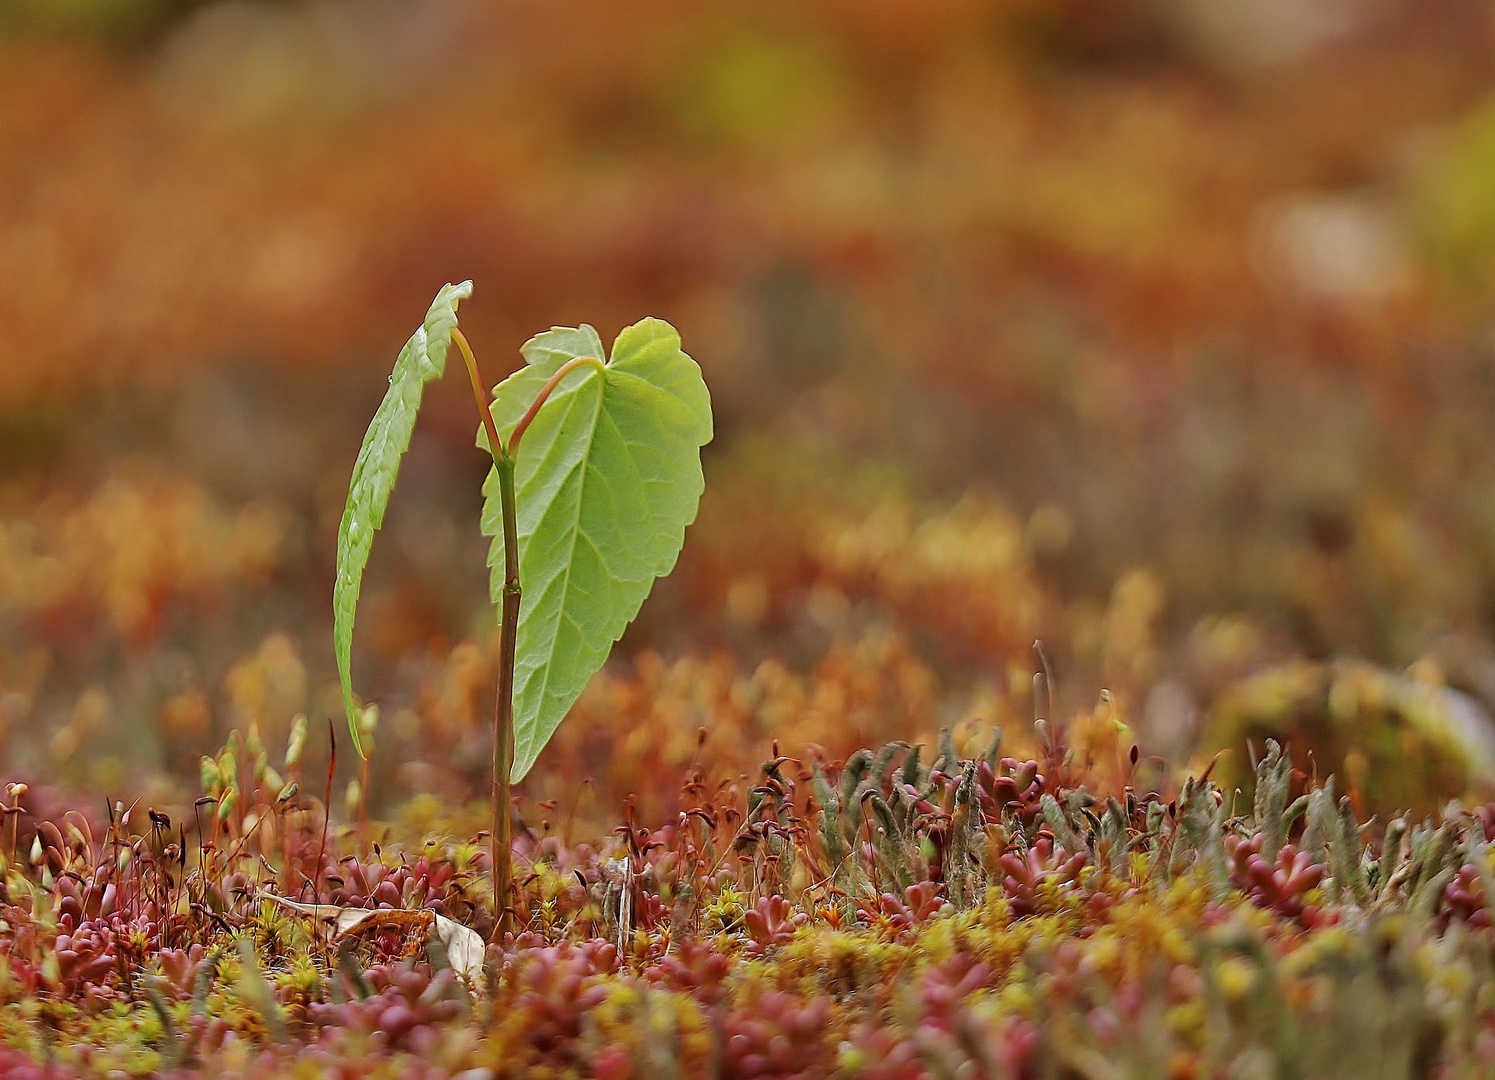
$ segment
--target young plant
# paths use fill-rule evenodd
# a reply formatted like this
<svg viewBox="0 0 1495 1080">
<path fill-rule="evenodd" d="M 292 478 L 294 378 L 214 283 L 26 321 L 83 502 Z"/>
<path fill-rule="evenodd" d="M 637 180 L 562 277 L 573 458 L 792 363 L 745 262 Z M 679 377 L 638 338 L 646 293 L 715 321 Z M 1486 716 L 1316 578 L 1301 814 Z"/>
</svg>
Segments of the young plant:
<svg viewBox="0 0 1495 1080">
<path fill-rule="evenodd" d="M 494 460 L 484 486 L 483 533 L 492 537 L 490 594 L 500 613 L 500 664 L 494 728 L 491 830 L 497 936 L 507 929 L 511 849 L 509 829 L 510 784 L 523 778 L 659 578 L 673 569 L 704 487 L 699 449 L 712 439 L 711 400 L 697 364 L 680 349 L 679 335 L 669 324 L 651 317 L 621 331 L 607 359 L 593 327 L 554 328 L 533 338 L 521 349 L 526 364 L 486 395 L 474 355 L 457 326 L 457 303 L 471 295 L 472 282 L 444 286 L 396 361 L 389 388 L 370 425 L 354 468 L 338 542 L 338 567 L 334 593 L 334 641 L 352 742 L 362 755 L 351 677 L 351 640 L 363 572 L 412 432 L 425 383 L 443 375 L 449 342 L 455 340 L 464 357 L 482 420 L 477 442 Z"/>
</svg>

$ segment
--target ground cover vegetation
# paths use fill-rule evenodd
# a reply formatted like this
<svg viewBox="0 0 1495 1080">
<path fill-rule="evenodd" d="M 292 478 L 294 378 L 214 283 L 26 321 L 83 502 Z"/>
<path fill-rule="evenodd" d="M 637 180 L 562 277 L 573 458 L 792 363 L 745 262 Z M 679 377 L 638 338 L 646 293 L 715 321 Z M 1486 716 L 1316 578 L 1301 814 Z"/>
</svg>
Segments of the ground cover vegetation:
<svg viewBox="0 0 1495 1080">
<path fill-rule="evenodd" d="M 50 820 L 26 809 L 34 793 L 13 786 L 0 921 L 0 1054 L 9 1076 L 140 1075 L 755 1077 L 1477 1077 L 1495 1064 L 1495 961 L 1490 950 L 1495 874 L 1487 842 L 1495 806 L 1364 827 L 1332 779 L 1314 787 L 1273 741 L 1257 764 L 1254 805 L 1240 808 L 1208 779 L 1159 792 L 1135 786 L 1145 770 L 1134 751 L 1104 767 L 1042 719 L 1035 727 L 1037 758 L 1008 757 L 1000 730 L 964 749 L 945 731 L 936 749 L 897 742 L 837 762 L 773 757 L 745 789 L 696 769 L 684 776 L 677 819 L 652 831 L 629 820 L 595 848 L 521 827 L 511 929 L 485 950 L 463 936 L 495 927 L 484 843 L 326 832 L 326 818 L 296 800 L 304 728 L 298 730 L 279 772 L 253 734 L 204 762 L 197 838 L 165 814 L 117 805 L 97 830 L 81 812 Z"/>
<path fill-rule="evenodd" d="M 133 1074 L 1187 1077 L 1482 1076 L 1493 1072 L 1489 838 L 1495 714 L 1495 382 L 1489 318 L 1495 293 L 1495 24 L 1465 1 L 825 0 L 710 4 L 335 0 L 19 0 L 0 7 L 0 861 L 0 1071 L 46 1076 Z M 677 326 L 709 382 L 714 423 L 697 518 L 674 565 L 511 791 L 513 902 L 494 911 L 490 784 L 502 642 L 485 534 L 499 533 L 462 379 L 430 384 L 360 588 L 357 637 L 333 649 L 339 537 L 356 449 L 414 313 L 453 275 L 481 282 L 462 329 L 495 380 L 530 366 L 511 347 L 538 327 L 594 320 L 609 338 L 647 311 Z M 357 678 L 350 716 L 338 661 Z"/>
</svg>

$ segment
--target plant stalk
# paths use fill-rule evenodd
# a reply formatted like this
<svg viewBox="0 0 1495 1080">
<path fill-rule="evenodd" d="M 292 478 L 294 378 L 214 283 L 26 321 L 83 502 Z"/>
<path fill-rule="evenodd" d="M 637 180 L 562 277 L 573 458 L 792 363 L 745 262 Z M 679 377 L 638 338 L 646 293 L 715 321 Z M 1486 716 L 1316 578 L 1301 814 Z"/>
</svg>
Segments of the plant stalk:
<svg viewBox="0 0 1495 1080">
<path fill-rule="evenodd" d="M 599 358 L 589 357 L 575 357 L 564 363 L 546 382 L 526 412 L 516 424 L 511 434 L 508 453 L 511 457 L 517 454 L 519 443 L 528 427 L 554 390 L 568 374 L 582 366 L 589 366 L 606 375 L 606 366 Z"/>
<path fill-rule="evenodd" d="M 505 580 L 501 606 L 499 683 L 497 696 L 493 761 L 493 813 L 492 830 L 494 850 L 496 938 L 501 943 L 512 922 L 509 895 L 512 853 L 510 780 L 514 753 L 514 723 L 513 694 L 518 622 L 521 596 L 514 483 L 515 470 L 513 457 L 505 453 L 497 467 L 499 478 L 505 549 Z"/>
<path fill-rule="evenodd" d="M 505 579 L 501 608 L 499 677 L 496 699 L 491 784 L 491 813 L 490 834 L 495 926 L 492 938 L 501 944 L 511 927 L 512 836 L 511 831 L 511 778 L 514 747 L 513 689 L 519 610 L 521 597 L 514 484 L 514 460 L 496 429 L 475 357 L 465 337 L 457 327 L 451 333 L 464 358 L 478 409 L 488 437 L 490 451 L 499 480 L 505 552 Z"/>
<path fill-rule="evenodd" d="M 507 448 L 497 431 L 474 355 L 461 329 L 453 328 L 452 337 L 463 354 L 499 481 L 505 558 L 505 577 L 501 604 L 499 678 L 495 714 L 491 807 L 491 831 L 495 922 L 494 939 L 501 943 L 513 924 L 510 897 L 512 873 L 511 780 L 514 752 L 514 721 L 513 698 L 518 623 L 522 591 L 520 582 L 515 488 L 515 459 L 521 438 L 552 392 L 571 371 L 587 365 L 605 373 L 603 361 L 593 357 L 580 357 L 567 361 L 550 378 L 512 431 Z"/>
<path fill-rule="evenodd" d="M 465 336 L 458 327 L 453 327 L 451 337 L 457 343 L 464 358 L 476 404 L 489 440 L 491 453 L 496 467 L 509 455 L 498 432 L 489 407 L 483 381 L 480 374 L 474 354 Z"/>
<path fill-rule="evenodd" d="M 494 455 L 499 482 L 505 557 L 505 582 L 502 596 L 500 642 L 500 663 L 494 755 L 494 800 L 495 888 L 506 899 L 501 913 L 495 900 L 498 921 L 494 935 L 501 942 L 512 921 L 512 911 L 507 902 L 511 872 L 510 778 L 513 766 L 514 746 L 513 688 L 519 614 L 522 591 L 520 582 L 515 489 L 515 463 L 521 438 L 554 389 L 572 370 L 587 365 L 606 372 L 601 360 L 591 357 L 578 357 L 563 364 L 547 382 L 513 430 L 507 448 L 503 448 L 487 408 L 483 410 L 491 442 L 502 450 Z M 475 361 L 469 365 L 476 386 L 480 386 Z"/>
</svg>

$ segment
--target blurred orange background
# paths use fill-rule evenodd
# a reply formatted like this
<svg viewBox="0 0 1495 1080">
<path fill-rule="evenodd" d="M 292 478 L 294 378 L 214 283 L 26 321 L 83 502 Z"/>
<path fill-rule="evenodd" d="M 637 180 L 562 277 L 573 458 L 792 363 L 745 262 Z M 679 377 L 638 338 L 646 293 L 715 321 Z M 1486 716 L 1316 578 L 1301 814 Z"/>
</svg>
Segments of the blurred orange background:
<svg viewBox="0 0 1495 1080">
<path fill-rule="evenodd" d="M 683 555 L 528 782 L 531 799 L 560 796 L 590 776 L 604 805 L 636 792 L 646 813 L 669 810 L 674 775 L 694 761 L 746 772 L 778 736 L 794 754 L 932 736 L 943 725 L 974 741 L 995 721 L 1023 729 L 1035 710 L 1126 725 L 1117 737 L 1179 761 L 1209 750 L 1205 718 L 1242 680 L 1288 663 L 1360 657 L 1436 692 L 1481 731 L 1495 700 L 1495 15 L 1474 0 L 828 0 L 790 3 L 518 2 L 12 0 L 0 31 L 0 771 L 98 792 L 183 798 L 200 757 L 251 725 L 278 747 L 296 713 L 340 725 L 329 617 L 336 528 L 352 462 L 395 355 L 442 282 L 476 279 L 462 320 L 493 382 L 518 363 L 517 345 L 550 324 L 596 323 L 606 339 L 647 313 L 675 322 L 712 388 L 719 435 L 706 454 L 708 493 Z M 414 793 L 479 794 L 485 777 L 495 638 L 477 519 L 483 464 L 466 386 L 448 379 L 429 398 L 364 589 L 354 675 L 381 715 L 371 797 L 387 813 Z M 1031 700 L 1038 638 L 1054 666 L 1053 704 Z"/>
</svg>

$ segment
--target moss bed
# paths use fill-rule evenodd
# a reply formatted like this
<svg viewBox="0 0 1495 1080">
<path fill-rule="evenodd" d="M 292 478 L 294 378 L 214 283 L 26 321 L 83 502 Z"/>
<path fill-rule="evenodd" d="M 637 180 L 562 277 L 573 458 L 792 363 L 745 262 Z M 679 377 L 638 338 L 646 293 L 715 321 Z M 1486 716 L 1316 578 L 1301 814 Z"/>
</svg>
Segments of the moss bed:
<svg viewBox="0 0 1495 1080">
<path fill-rule="evenodd" d="M 435 930 L 437 917 L 489 936 L 494 923 L 482 838 L 369 842 L 366 829 L 324 830 L 323 814 L 265 786 L 263 760 L 211 758 L 196 824 L 121 806 L 107 823 L 44 809 L 51 793 L 12 790 L 0 915 L 0 1076 L 450 1077 L 1013 1078 L 1485 1077 L 1495 1073 L 1495 979 L 1490 849 L 1495 807 L 1450 806 L 1437 818 L 1362 824 L 1331 782 L 1312 789 L 1274 744 L 1256 768 L 1254 805 L 1242 813 L 1207 779 L 1161 792 L 1118 784 L 1110 793 L 1042 730 L 1038 759 L 956 755 L 947 737 L 934 760 L 898 742 L 839 762 L 768 760 L 751 786 L 686 775 L 678 820 L 655 830 L 626 821 L 604 843 L 569 846 L 521 827 L 514 935 L 463 962 Z M 271 894 L 334 906 L 359 925 L 350 933 L 265 898 Z"/>
</svg>

